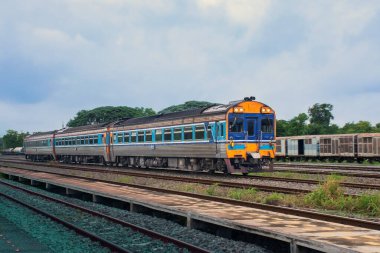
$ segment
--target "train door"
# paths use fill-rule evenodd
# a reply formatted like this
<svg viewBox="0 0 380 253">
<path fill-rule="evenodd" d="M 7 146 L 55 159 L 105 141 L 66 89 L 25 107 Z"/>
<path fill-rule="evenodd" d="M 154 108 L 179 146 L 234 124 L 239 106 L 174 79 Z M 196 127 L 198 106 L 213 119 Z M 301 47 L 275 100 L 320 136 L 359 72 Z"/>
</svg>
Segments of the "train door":
<svg viewBox="0 0 380 253">
<path fill-rule="evenodd" d="M 103 141 L 105 154 L 104 157 L 106 163 L 112 162 L 111 161 L 111 134 L 108 129 L 103 135 Z"/>
<path fill-rule="evenodd" d="M 332 139 L 332 154 L 336 155 L 339 154 L 339 146 L 338 139 Z"/>
<path fill-rule="evenodd" d="M 304 149 L 304 141 L 305 140 L 302 139 L 298 140 L 298 155 L 303 155 L 305 154 Z"/>
<path fill-rule="evenodd" d="M 246 122 L 244 131 L 246 135 L 246 139 L 249 140 L 256 140 L 261 136 L 258 136 L 258 130 L 257 132 L 258 123 L 257 125 L 258 119 L 257 117 L 246 117 L 245 124 Z"/>
</svg>

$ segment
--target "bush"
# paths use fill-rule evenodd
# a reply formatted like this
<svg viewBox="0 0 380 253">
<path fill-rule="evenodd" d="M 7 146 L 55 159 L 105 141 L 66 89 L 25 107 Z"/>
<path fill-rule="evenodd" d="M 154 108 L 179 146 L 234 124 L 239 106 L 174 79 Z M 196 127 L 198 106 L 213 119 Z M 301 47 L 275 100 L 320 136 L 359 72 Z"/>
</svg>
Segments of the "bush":
<svg viewBox="0 0 380 253">
<path fill-rule="evenodd" d="M 325 182 L 316 189 L 310 193 L 305 196 L 305 202 L 310 205 L 313 206 L 325 208 L 331 208 L 335 209 L 337 207 L 338 199 L 344 198 L 344 194 L 341 188 L 340 187 L 340 179 L 339 177 L 335 175 L 330 175 Z"/>
</svg>

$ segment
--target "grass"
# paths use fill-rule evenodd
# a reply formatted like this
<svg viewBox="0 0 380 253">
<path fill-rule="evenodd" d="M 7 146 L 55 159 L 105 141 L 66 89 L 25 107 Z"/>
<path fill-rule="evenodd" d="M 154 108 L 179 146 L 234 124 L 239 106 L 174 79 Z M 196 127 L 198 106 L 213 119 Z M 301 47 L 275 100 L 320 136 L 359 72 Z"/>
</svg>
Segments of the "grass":
<svg viewBox="0 0 380 253">
<path fill-rule="evenodd" d="M 128 184 L 133 183 L 134 179 L 132 176 L 123 176 L 125 177 L 121 177 L 117 180 L 119 181 L 117 182 L 124 183 Z"/>
<path fill-rule="evenodd" d="M 258 191 L 254 188 L 242 189 L 234 188 L 230 188 L 227 193 L 227 197 L 232 199 L 246 201 L 252 201 L 255 199 L 255 195 L 256 197 Z"/>
<path fill-rule="evenodd" d="M 218 189 L 219 185 L 217 184 L 213 184 L 209 186 L 206 189 L 206 194 L 210 196 L 216 196 L 217 194 Z"/>
<path fill-rule="evenodd" d="M 265 198 L 264 199 L 263 203 L 273 205 L 278 205 L 283 202 L 285 198 L 285 194 L 277 193 L 272 193 Z"/>
<path fill-rule="evenodd" d="M 346 196 L 340 186 L 340 183 L 343 177 L 334 175 L 332 175 L 327 178 L 328 179 L 315 190 L 304 197 L 304 204 L 309 207 L 314 208 L 320 209 L 342 211 L 351 214 L 355 213 L 371 217 L 380 217 L 380 192 L 373 194 L 363 194 L 357 197 L 353 196 Z"/>
</svg>

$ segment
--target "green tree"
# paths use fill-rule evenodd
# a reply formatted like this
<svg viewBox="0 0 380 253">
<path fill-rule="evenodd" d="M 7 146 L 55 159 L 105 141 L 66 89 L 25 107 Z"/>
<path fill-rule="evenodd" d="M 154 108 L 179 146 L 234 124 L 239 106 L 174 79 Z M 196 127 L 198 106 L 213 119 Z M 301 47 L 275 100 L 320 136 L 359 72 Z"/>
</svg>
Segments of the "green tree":
<svg viewBox="0 0 380 253">
<path fill-rule="evenodd" d="M 137 107 L 133 108 L 125 106 L 120 106 L 116 107 L 110 106 L 106 106 L 104 107 L 100 107 L 90 110 L 82 110 L 78 112 L 76 116 L 67 123 L 67 127 L 73 127 L 94 124 L 105 123 L 114 121 L 119 120 L 123 118 L 128 118 L 141 117 L 155 115 L 155 111 L 150 108 Z"/>
<path fill-rule="evenodd" d="M 285 120 L 276 120 L 276 136 L 280 137 L 287 136 L 288 136 L 288 132 L 289 122 Z"/>
<path fill-rule="evenodd" d="M 307 125 L 306 123 L 308 119 L 308 116 L 304 113 L 302 113 L 292 119 L 288 122 L 288 130 L 287 132 L 288 136 L 304 135 L 307 134 Z"/>
<path fill-rule="evenodd" d="M 202 108 L 216 104 L 204 101 L 188 101 L 182 104 L 176 105 L 175 105 L 168 107 L 158 112 L 158 114 L 163 114 L 168 113 L 181 111 L 195 109 Z"/>
<path fill-rule="evenodd" d="M 3 137 L 3 144 L 5 149 L 10 148 L 20 147 L 23 146 L 23 142 L 24 138 L 29 134 L 27 133 L 22 133 L 24 132 L 18 133 L 17 131 L 13 130 L 8 130 L 6 134 Z"/>
<path fill-rule="evenodd" d="M 334 117 L 332 113 L 333 107 L 333 105 L 324 103 L 322 104 L 317 103 L 310 107 L 308 111 L 310 122 L 310 123 L 308 127 L 308 133 L 311 134 L 326 134 L 330 132 L 331 131 L 330 124 L 331 120 L 335 118 Z"/>
<path fill-rule="evenodd" d="M 0 136 L 0 150 L 3 150 L 3 140 Z"/>
<path fill-rule="evenodd" d="M 380 133 L 380 123 L 378 123 L 375 125 L 374 132 L 379 133 Z"/>
<path fill-rule="evenodd" d="M 340 129 L 340 133 L 365 133 L 374 132 L 376 131 L 376 127 L 373 127 L 370 122 L 366 121 L 360 121 L 356 123 L 353 122 L 347 123 Z"/>
</svg>

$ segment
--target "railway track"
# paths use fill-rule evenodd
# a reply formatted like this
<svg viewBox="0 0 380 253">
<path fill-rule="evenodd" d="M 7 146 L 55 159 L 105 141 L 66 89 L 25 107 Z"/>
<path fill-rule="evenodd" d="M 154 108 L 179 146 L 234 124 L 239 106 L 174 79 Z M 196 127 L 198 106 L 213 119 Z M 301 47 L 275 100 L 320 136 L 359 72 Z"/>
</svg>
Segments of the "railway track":
<svg viewBox="0 0 380 253">
<path fill-rule="evenodd" d="M 173 194 L 211 201 L 229 204 L 233 205 L 242 206 L 263 210 L 275 212 L 307 218 L 332 222 L 342 224 L 371 229 L 380 230 L 380 223 L 368 220 L 346 217 L 322 213 L 308 210 L 279 206 L 243 201 L 212 196 L 186 192 L 165 189 L 139 185 L 131 185 L 94 179 L 69 175 L 64 175 L 67 177 L 77 179 L 85 179 L 89 181 L 98 182 L 105 182 L 116 185 L 133 187 L 135 188 L 158 192 L 169 194 Z"/>
<path fill-rule="evenodd" d="M 275 162 L 274 165 L 280 167 L 304 168 L 323 169 L 338 170 L 359 171 L 371 171 L 380 172 L 380 166 L 371 166 L 359 165 L 339 164 L 320 164 L 300 163 L 291 163 Z"/>
<path fill-rule="evenodd" d="M 111 225 L 113 224 L 117 224 L 132 230 L 137 234 L 141 234 L 154 240 L 158 240 L 165 244 L 171 244 L 178 248 L 178 252 L 182 252 L 184 250 L 191 252 L 205 253 L 209 251 L 165 235 L 132 224 L 96 211 L 55 198 L 26 189 L 15 185 L 0 181 L 0 185 L 6 186 L 17 191 L 21 191 L 33 196 L 37 196 L 52 202 L 58 203 L 85 214 L 89 214 L 91 216 L 109 221 Z M 103 246 L 108 248 L 113 252 L 134 252 L 134 250 L 128 249 L 101 237 L 76 225 L 34 206 L 13 196 L 0 192 L 0 195 L 9 199 L 51 219 L 71 229 L 80 234 L 90 238 L 91 240 L 99 242 Z M 93 218 L 90 223 L 94 223 L 97 219 Z M 168 247 L 168 250 L 173 250 L 173 247 Z"/>
<path fill-rule="evenodd" d="M 90 172 L 114 174 L 126 176 L 149 178 L 164 180 L 176 181 L 190 183 L 196 183 L 208 185 L 216 185 L 224 187 L 239 188 L 243 189 L 254 188 L 262 191 L 273 192 L 277 192 L 289 194 L 294 194 L 307 193 L 311 192 L 310 190 L 295 188 L 287 188 L 283 187 L 248 183 L 239 183 L 226 181 L 226 179 L 233 178 L 248 178 L 260 180 L 265 180 L 300 184 L 300 183 L 312 185 L 317 185 L 321 184 L 321 181 L 308 179 L 301 179 L 283 178 L 267 176 L 254 176 L 230 175 L 226 176 L 222 174 L 218 174 L 212 175 L 225 180 L 220 180 L 206 179 L 187 177 L 183 174 L 195 174 L 190 172 L 185 173 L 183 172 L 178 172 L 178 176 L 163 175 L 147 173 L 148 172 L 135 172 L 127 171 L 127 169 L 119 169 L 90 166 L 82 166 L 64 165 L 60 164 L 56 165 L 47 164 L 43 164 L 43 166 L 68 170 L 85 171 Z M 344 187 L 373 190 L 380 190 L 380 185 L 371 184 L 347 183 L 343 182 L 339 184 Z M 18 162 L 15 163 L 35 166 L 41 164 Z M 173 169 L 168 171 L 173 172 Z"/>
</svg>

